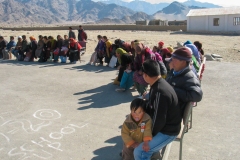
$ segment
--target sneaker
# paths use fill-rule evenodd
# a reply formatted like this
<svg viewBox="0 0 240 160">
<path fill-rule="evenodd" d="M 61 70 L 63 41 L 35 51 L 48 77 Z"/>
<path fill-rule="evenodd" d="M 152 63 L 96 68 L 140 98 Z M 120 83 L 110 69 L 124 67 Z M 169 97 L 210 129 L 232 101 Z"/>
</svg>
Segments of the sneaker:
<svg viewBox="0 0 240 160">
<path fill-rule="evenodd" d="M 126 90 L 122 88 L 118 88 L 114 91 L 119 92 L 124 92 Z"/>
</svg>

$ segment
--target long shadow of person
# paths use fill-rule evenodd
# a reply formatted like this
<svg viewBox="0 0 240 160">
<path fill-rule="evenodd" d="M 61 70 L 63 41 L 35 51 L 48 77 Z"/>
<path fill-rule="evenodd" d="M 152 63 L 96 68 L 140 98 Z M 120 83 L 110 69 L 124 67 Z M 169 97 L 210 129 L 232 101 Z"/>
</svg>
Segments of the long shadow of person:
<svg viewBox="0 0 240 160">
<path fill-rule="evenodd" d="M 122 140 L 121 136 L 118 136 L 111 138 L 105 141 L 105 143 L 110 143 L 111 145 L 112 146 L 107 146 L 96 150 L 92 152 L 96 155 L 98 156 L 95 157 L 91 159 L 94 160 L 120 160 L 122 159 L 119 154 L 122 150 L 123 143 Z M 113 145 L 114 144 L 116 145 Z"/>
<path fill-rule="evenodd" d="M 78 103 L 84 106 L 79 107 L 78 110 L 83 110 L 91 108 L 99 108 L 112 107 L 119 104 L 131 102 L 132 101 L 134 97 L 132 95 L 131 91 L 127 91 L 122 93 L 115 92 L 116 86 L 111 83 L 105 85 L 104 85 L 103 85 L 99 87 L 81 92 L 76 93 L 73 95 L 79 95 L 83 96 L 84 94 L 88 95 L 90 95 L 83 98 L 80 98 Z"/>
<path fill-rule="evenodd" d="M 75 70 L 79 72 L 84 71 L 85 71 L 98 73 L 112 71 L 117 69 L 115 69 L 105 66 L 99 66 L 85 65 L 81 65 L 79 66 L 74 66 L 70 68 L 66 68 L 64 69 Z"/>
</svg>

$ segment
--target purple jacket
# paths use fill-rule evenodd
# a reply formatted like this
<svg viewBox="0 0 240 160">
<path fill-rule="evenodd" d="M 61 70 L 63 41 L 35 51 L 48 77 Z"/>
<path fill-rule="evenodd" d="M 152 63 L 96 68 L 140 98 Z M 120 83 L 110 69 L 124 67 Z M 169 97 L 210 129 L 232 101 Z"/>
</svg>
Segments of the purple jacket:
<svg viewBox="0 0 240 160">
<path fill-rule="evenodd" d="M 142 64 L 143 64 L 145 60 L 151 59 L 156 61 L 156 57 L 154 53 L 148 48 L 144 48 L 141 54 L 137 54 L 137 55 L 134 62 L 134 69 L 137 71 L 141 70 Z"/>
<path fill-rule="evenodd" d="M 100 52 L 102 51 L 103 53 L 105 44 L 102 40 L 100 40 L 97 45 L 95 49 L 95 51 Z"/>
</svg>

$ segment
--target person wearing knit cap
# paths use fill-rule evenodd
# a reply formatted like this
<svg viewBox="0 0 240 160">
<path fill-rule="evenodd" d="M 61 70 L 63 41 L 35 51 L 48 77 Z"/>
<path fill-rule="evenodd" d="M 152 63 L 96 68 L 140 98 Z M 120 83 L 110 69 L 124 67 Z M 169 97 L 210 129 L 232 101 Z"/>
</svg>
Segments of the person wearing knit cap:
<svg viewBox="0 0 240 160">
<path fill-rule="evenodd" d="M 173 87 L 178 97 L 178 107 L 180 107 L 182 115 L 183 117 L 184 109 L 184 108 L 188 102 L 197 102 L 201 101 L 203 93 L 201 88 L 199 79 L 198 78 L 192 71 L 190 67 L 190 63 L 192 59 L 192 55 L 191 51 L 187 48 L 183 47 L 178 49 L 172 54 L 172 58 L 167 60 L 170 60 L 170 64 L 172 68 L 168 75 L 166 79 L 169 84 Z"/>
</svg>

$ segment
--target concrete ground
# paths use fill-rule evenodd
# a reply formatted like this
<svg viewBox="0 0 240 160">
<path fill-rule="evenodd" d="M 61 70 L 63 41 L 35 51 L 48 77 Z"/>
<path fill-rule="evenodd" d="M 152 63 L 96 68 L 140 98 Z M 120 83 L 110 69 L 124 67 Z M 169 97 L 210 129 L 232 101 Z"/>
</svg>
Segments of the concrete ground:
<svg viewBox="0 0 240 160">
<path fill-rule="evenodd" d="M 66 160 L 70 159 L 75 160 L 120 160 L 119 154 L 122 147 L 122 141 L 120 135 L 120 129 L 125 117 L 129 112 L 130 101 L 137 96 L 136 91 L 130 90 L 124 93 L 118 93 L 114 91 L 117 86 L 112 85 L 112 80 L 116 77 L 117 71 L 113 69 L 103 66 L 93 66 L 85 65 L 90 55 L 84 55 L 85 62 L 74 64 L 62 64 L 30 62 L 20 62 L 12 60 L 0 61 L 0 108 L 0 159 L 3 160 L 27 159 L 32 160 L 51 159 Z M 219 62 L 207 62 L 202 83 L 202 87 L 204 94 L 203 99 L 193 111 L 193 128 L 184 136 L 183 155 L 183 160 L 239 160 L 240 140 L 240 110 L 238 107 L 240 100 L 239 96 L 240 92 L 240 76 L 239 64 Z M 178 159 L 179 143 L 175 141 L 172 146 L 169 159 L 174 160 Z"/>
</svg>

